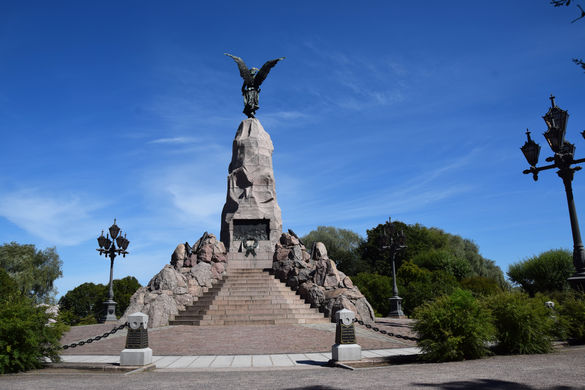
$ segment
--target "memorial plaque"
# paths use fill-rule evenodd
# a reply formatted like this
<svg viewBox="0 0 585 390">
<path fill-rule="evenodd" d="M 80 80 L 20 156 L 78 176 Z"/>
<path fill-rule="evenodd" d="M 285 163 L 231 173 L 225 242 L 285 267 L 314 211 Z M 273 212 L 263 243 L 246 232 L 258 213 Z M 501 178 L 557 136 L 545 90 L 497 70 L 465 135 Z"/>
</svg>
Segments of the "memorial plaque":
<svg viewBox="0 0 585 390">
<path fill-rule="evenodd" d="M 337 324 L 336 331 L 336 341 L 335 339 L 336 344 L 356 344 L 355 328 L 353 323 L 349 325 L 345 325 L 341 322 Z"/>
<path fill-rule="evenodd" d="M 147 329 L 143 328 L 142 325 L 137 329 L 129 328 L 127 333 L 126 344 L 125 349 L 139 349 L 148 348 L 148 334 Z"/>
<path fill-rule="evenodd" d="M 270 235 L 269 219 L 233 219 L 233 241 L 239 241 L 246 240 L 250 238 L 254 238 L 257 240 L 264 240 L 268 242 Z"/>
</svg>

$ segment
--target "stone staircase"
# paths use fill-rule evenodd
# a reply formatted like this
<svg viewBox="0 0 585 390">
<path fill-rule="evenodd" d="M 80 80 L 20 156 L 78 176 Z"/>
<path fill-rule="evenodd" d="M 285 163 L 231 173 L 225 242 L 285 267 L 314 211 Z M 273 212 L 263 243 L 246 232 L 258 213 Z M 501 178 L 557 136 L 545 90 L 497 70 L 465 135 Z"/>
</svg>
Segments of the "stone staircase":
<svg viewBox="0 0 585 390">
<path fill-rule="evenodd" d="M 264 325 L 287 324 L 324 323 L 330 322 L 317 309 L 313 308 L 287 286 L 262 269 L 229 269 L 226 276 L 201 296 L 193 305 L 188 307 L 177 315 L 170 321 L 170 325 L 208 325 Z"/>
</svg>

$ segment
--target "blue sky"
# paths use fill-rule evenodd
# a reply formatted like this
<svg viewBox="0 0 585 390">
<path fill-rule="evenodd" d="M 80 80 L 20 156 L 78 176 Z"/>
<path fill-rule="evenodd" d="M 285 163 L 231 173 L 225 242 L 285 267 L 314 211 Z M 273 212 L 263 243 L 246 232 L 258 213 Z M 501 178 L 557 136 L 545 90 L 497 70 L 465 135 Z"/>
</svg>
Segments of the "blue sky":
<svg viewBox="0 0 585 390">
<path fill-rule="evenodd" d="M 234 62 L 224 52 L 242 57 L 249 66 L 259 66 L 269 59 L 286 56 L 272 71 L 263 85 L 257 116 L 271 136 L 275 147 L 273 158 L 278 199 L 285 227 L 304 235 L 321 224 L 354 230 L 361 234 L 389 218 L 437 227 L 476 241 L 483 256 L 494 260 L 505 272 L 509 264 L 551 248 L 573 248 L 563 183 L 552 171 L 544 172 L 537 183 L 521 172 L 527 165 L 520 151 L 527 126 L 542 146 L 541 163 L 550 153 L 542 135 L 551 92 L 560 106 L 570 112 L 567 138 L 577 145 L 577 157 L 583 157 L 585 142 L 578 133 L 585 128 L 585 73 L 570 61 L 574 57 L 584 57 L 585 22 L 570 24 L 579 14 L 575 7 L 553 8 L 547 0 L 503 1 L 461 1 L 279 2 L 114 1 L 92 2 L 4 1 L 0 5 L 0 242 L 32 243 L 41 248 L 56 246 L 63 262 L 63 277 L 56 282 L 60 294 L 86 281 L 107 283 L 109 263 L 95 251 L 98 235 L 116 219 L 130 241 L 129 256 L 115 263 L 115 278 L 134 274 L 143 285 L 167 263 L 177 243 L 196 241 L 205 230 L 218 235 L 233 137 L 242 118 L 241 80 Z M 577 210 L 585 222 L 585 175 L 577 172 L 573 185 Z"/>
</svg>

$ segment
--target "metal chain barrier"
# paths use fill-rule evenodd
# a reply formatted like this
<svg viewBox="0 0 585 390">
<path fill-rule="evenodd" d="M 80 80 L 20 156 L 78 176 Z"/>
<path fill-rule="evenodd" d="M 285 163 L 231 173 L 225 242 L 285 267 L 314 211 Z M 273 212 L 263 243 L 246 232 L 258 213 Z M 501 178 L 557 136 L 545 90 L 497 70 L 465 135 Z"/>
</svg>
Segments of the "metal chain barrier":
<svg viewBox="0 0 585 390">
<path fill-rule="evenodd" d="M 392 333 L 374 326 L 367 324 L 362 321 L 355 318 L 354 317 L 354 322 L 356 322 L 361 325 L 371 330 L 388 336 L 406 340 L 415 341 L 419 341 L 419 338 Z"/>
<path fill-rule="evenodd" d="M 65 350 L 71 348 L 73 348 L 87 344 L 93 343 L 94 341 L 98 341 L 107 337 L 128 326 L 128 323 L 123 324 L 112 329 L 112 330 L 101 335 L 96 336 L 83 341 L 81 341 L 67 345 L 62 346 L 62 349 Z"/>
</svg>

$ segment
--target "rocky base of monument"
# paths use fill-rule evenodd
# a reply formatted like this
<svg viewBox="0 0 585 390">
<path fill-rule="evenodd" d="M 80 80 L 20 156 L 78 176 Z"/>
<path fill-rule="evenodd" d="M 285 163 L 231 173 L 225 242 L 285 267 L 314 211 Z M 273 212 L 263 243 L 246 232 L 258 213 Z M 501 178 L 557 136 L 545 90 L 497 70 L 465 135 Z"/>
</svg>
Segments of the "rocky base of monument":
<svg viewBox="0 0 585 390">
<path fill-rule="evenodd" d="M 147 286 L 139 288 L 131 298 L 129 306 L 118 322 L 125 323 L 128 315 L 137 312 L 142 312 L 149 316 L 149 327 L 154 328 L 168 325 L 170 319 L 181 311 L 188 305 L 193 304 L 195 298 L 200 296 L 225 274 L 227 254 L 224 244 L 216 239 L 215 235 L 205 233 L 191 248 L 188 243 L 178 245 L 172 255 L 170 263 L 151 279 Z"/>
<path fill-rule="evenodd" d="M 342 309 L 347 309 L 356 313 L 356 318 L 367 323 L 373 323 L 375 319 L 374 311 L 358 288 L 354 286 L 350 278 L 336 268 L 335 262 L 328 258 L 326 247 L 323 243 L 317 242 L 312 249 L 312 255 L 308 253 L 305 247 L 298 238 L 284 232 L 280 238 L 280 242 L 276 244 L 273 262 L 274 275 L 302 296 L 307 301 L 313 306 L 317 308 L 328 317 L 333 320 L 336 312 Z"/>
</svg>

